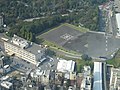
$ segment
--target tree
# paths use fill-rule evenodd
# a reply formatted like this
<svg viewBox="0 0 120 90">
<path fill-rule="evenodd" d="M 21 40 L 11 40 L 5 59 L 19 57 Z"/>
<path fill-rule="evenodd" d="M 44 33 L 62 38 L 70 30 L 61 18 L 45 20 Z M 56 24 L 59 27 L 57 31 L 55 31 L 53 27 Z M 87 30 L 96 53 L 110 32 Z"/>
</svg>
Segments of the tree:
<svg viewBox="0 0 120 90">
<path fill-rule="evenodd" d="M 92 58 L 85 54 L 84 54 L 81 56 L 83 60 L 88 61 L 92 60 Z"/>
<path fill-rule="evenodd" d="M 45 55 L 48 55 L 52 57 L 56 55 L 57 54 L 53 51 L 49 49 L 47 49 L 45 53 L 47 54 Z"/>
</svg>

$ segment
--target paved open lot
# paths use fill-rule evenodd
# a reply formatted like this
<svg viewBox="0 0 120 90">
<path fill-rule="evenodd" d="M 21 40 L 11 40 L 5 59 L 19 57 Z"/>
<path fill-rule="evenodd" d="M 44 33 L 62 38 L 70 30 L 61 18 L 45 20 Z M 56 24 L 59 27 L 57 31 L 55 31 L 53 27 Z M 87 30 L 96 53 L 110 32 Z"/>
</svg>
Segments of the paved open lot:
<svg viewBox="0 0 120 90">
<path fill-rule="evenodd" d="M 106 57 L 111 58 L 120 47 L 120 39 L 114 37 L 109 35 L 105 35 L 104 31 L 103 33 L 95 32 L 91 32 L 83 33 L 77 30 L 75 30 L 71 28 L 66 26 L 63 26 L 58 29 L 54 30 L 53 30 L 49 32 L 48 33 L 43 35 L 43 38 L 47 40 L 55 43 L 69 50 L 72 50 L 78 52 L 82 54 L 88 54 L 89 56 L 97 58 L 102 57 Z"/>
<path fill-rule="evenodd" d="M 90 56 L 98 58 L 101 57 L 105 57 L 109 56 L 110 57 L 113 53 L 117 51 L 118 48 L 120 48 L 120 39 L 115 38 L 111 36 L 105 36 L 105 34 L 95 33 L 94 33 L 89 32 L 85 34 L 81 36 L 80 36 L 74 40 L 71 40 L 64 45 L 65 48 L 79 52 L 83 54 L 88 54 Z"/>
<path fill-rule="evenodd" d="M 60 27 L 47 33 L 41 36 L 46 40 L 51 41 L 56 43 L 61 46 L 63 45 L 68 41 L 77 37 L 78 36 L 83 34 L 83 33 L 77 30 L 71 28 L 67 26 L 64 26 Z"/>
</svg>

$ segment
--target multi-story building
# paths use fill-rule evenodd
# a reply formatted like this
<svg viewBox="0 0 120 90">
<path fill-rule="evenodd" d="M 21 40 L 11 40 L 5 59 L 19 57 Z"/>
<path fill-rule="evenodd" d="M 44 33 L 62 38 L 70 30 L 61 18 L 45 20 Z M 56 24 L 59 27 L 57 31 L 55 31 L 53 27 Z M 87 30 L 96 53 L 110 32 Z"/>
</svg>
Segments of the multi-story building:
<svg viewBox="0 0 120 90">
<path fill-rule="evenodd" d="M 22 38 L 17 36 L 18 35 L 14 35 L 14 37 L 10 40 L 5 40 L 4 42 L 5 52 L 9 55 L 14 55 L 24 60 L 26 60 L 26 61 L 31 63 L 35 65 L 38 63 L 44 54 L 45 50 L 45 49 L 46 48 L 41 45 L 36 44 L 28 41 Z"/>
<path fill-rule="evenodd" d="M 111 74 L 110 77 L 111 75 L 110 80 L 110 86 L 109 90 L 120 90 L 120 69 L 116 68 L 112 68 L 111 70 Z"/>
<path fill-rule="evenodd" d="M 3 24 L 3 18 L 4 17 L 0 16 L 0 28 Z"/>
</svg>

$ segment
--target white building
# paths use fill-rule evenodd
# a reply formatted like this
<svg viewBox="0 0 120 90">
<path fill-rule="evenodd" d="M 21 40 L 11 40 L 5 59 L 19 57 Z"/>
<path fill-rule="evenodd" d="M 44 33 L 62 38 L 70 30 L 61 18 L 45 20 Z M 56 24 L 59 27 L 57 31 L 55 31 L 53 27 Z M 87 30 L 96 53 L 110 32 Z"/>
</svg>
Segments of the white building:
<svg viewBox="0 0 120 90">
<path fill-rule="evenodd" d="M 40 45 L 38 45 L 34 43 L 28 41 L 22 38 L 15 35 L 14 36 L 12 39 L 13 40 L 4 40 L 4 42 L 5 52 L 9 55 L 14 55 L 24 60 L 26 60 L 26 61 L 31 63 L 35 65 L 38 63 L 44 54 L 45 52 L 45 47 L 44 47 Z"/>
<path fill-rule="evenodd" d="M 7 73 L 11 71 L 9 70 L 11 70 L 9 65 L 5 65 L 3 68 L 4 73 Z"/>
<path fill-rule="evenodd" d="M 120 13 L 117 13 L 116 15 L 117 27 L 117 36 L 120 36 Z"/>
<path fill-rule="evenodd" d="M 0 84 L 1 86 L 7 89 L 10 89 L 11 88 L 13 84 L 10 82 L 6 81 L 2 81 Z"/>
<path fill-rule="evenodd" d="M 3 18 L 4 17 L 0 16 L 0 28 L 3 24 Z"/>
<path fill-rule="evenodd" d="M 57 70 L 60 72 L 74 72 L 75 64 L 75 62 L 71 60 L 67 61 L 68 60 L 59 60 L 58 64 L 57 65 Z"/>
<path fill-rule="evenodd" d="M 103 90 L 102 87 L 103 89 L 102 84 L 102 77 L 103 79 L 102 74 L 102 62 L 94 62 L 94 74 L 93 72 L 94 77 L 93 88 L 93 90 Z"/>
<path fill-rule="evenodd" d="M 81 83 L 81 87 L 80 90 L 91 90 L 91 82 L 92 84 L 91 79 L 91 70 L 90 66 L 84 66 L 83 77 L 83 79 Z"/>
</svg>

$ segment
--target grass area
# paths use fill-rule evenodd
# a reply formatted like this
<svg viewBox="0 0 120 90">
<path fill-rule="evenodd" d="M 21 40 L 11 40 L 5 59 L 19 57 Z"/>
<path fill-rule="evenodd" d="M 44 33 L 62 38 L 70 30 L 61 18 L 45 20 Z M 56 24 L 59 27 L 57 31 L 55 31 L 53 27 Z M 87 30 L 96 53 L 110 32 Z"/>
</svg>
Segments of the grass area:
<svg viewBox="0 0 120 90">
<path fill-rule="evenodd" d="M 53 42 L 48 41 L 43 39 L 42 44 L 50 46 L 52 49 L 61 51 L 67 53 L 71 54 L 69 53 L 74 54 L 80 55 L 79 54 L 79 53 L 71 50 L 67 50 L 61 46 L 60 46 Z M 42 35 L 46 34 L 54 30 L 56 30 L 63 26 L 67 26 L 76 30 L 80 30 L 79 31 L 84 33 L 90 30 L 87 29 L 82 27 L 79 27 L 66 23 L 62 24 L 61 25 L 50 30 L 46 32 L 41 35 L 37 36 L 36 38 L 40 39 L 36 41 L 42 43 L 40 42 L 42 39 Z"/>
<path fill-rule="evenodd" d="M 58 45 L 53 42 L 52 42 L 45 40 L 44 40 L 42 44 L 44 45 L 48 45 L 51 49 L 62 51 L 62 52 L 70 54 L 80 54 L 76 52 L 71 50 L 67 50 L 61 46 Z"/>
<path fill-rule="evenodd" d="M 116 54 L 115 54 L 114 58 L 106 61 L 107 63 L 112 65 L 117 68 L 120 67 L 120 48 Z"/>
<path fill-rule="evenodd" d="M 110 60 L 105 61 L 108 62 L 106 63 L 112 65 L 116 68 L 120 67 L 120 58 L 114 58 Z"/>
<path fill-rule="evenodd" d="M 80 73 L 82 72 L 84 66 L 87 65 L 91 67 L 92 70 L 93 68 L 93 66 L 94 64 L 92 60 L 88 61 L 82 60 L 78 59 L 80 60 L 76 60 L 77 68 L 77 72 Z"/>
</svg>

